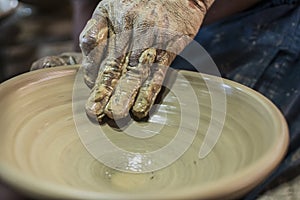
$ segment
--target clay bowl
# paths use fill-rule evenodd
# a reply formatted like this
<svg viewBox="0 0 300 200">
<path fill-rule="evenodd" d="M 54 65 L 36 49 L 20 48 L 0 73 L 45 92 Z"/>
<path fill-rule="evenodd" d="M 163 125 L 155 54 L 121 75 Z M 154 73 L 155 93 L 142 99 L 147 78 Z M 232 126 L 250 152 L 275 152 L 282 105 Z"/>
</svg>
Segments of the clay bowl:
<svg viewBox="0 0 300 200">
<path fill-rule="evenodd" d="M 132 146 L 132 139 L 108 123 L 100 124 L 86 124 L 87 119 L 81 104 L 85 102 L 86 97 L 74 98 L 73 89 L 76 82 L 77 92 L 86 88 L 81 78 L 74 80 L 79 68 L 75 66 L 41 70 L 24 74 L 2 83 L 0 87 L 0 125 L 1 129 L 0 140 L 0 175 L 4 181 L 29 196 L 36 198 L 101 199 L 221 199 L 240 197 L 264 180 L 280 162 L 286 151 L 288 143 L 288 130 L 284 118 L 275 106 L 263 96 L 248 88 L 234 82 L 193 72 L 181 71 L 173 78 L 173 86 L 166 90 L 161 102 L 153 112 L 149 122 L 130 122 L 127 128 L 134 124 L 140 126 L 140 135 L 156 127 L 161 127 L 159 134 L 147 139 L 138 141 Z M 145 148 L 149 151 L 167 144 L 181 126 L 188 133 L 195 125 L 195 120 L 200 122 L 196 124 L 196 135 L 191 145 L 178 160 L 159 170 L 146 173 L 132 173 L 124 172 L 108 167 L 95 159 L 91 148 L 81 142 L 78 131 L 81 126 L 88 126 L 100 127 L 114 143 L 122 148 L 141 151 Z M 199 156 L 199 150 L 209 130 L 218 130 L 222 131 L 214 148 L 206 155 Z M 220 90 L 225 91 L 226 112 L 221 105 L 222 96 L 215 101 L 211 98 L 213 93 Z M 189 96 L 181 103 L 176 96 Z M 185 142 L 177 143 L 176 149 L 180 149 Z M 190 96 L 191 87 L 196 101 Z M 211 143 L 201 149 L 208 150 Z M 223 124 L 222 116 L 225 116 Z"/>
</svg>

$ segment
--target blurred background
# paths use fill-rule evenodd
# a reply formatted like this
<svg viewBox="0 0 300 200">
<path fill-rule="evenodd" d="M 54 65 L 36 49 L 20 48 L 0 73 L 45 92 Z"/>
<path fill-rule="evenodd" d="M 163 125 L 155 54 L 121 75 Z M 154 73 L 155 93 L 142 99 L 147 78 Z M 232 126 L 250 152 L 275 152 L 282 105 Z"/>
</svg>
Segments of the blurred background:
<svg viewBox="0 0 300 200">
<path fill-rule="evenodd" d="M 73 31 L 72 2 L 67 0 L 20 0 L 19 2 L 16 0 L 0 0 L 0 83 L 14 76 L 28 71 L 31 65 L 31 63 L 41 57 L 49 55 L 56 55 L 65 52 L 73 51 L 77 49 L 74 45 L 72 33 Z"/>
</svg>

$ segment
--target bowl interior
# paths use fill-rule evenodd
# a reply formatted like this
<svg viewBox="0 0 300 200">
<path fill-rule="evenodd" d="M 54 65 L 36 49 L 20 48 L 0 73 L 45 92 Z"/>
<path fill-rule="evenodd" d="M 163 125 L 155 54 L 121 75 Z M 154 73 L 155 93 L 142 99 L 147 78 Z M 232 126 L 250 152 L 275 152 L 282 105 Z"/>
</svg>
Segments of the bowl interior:
<svg viewBox="0 0 300 200">
<path fill-rule="evenodd" d="M 268 175 L 278 164 L 286 151 L 288 140 L 287 126 L 280 112 L 265 98 L 252 90 L 233 82 L 225 80 L 220 82 L 218 78 L 191 72 L 180 71 L 178 76 L 173 79 L 181 88 L 172 88 L 165 90 L 164 97 L 148 122 L 132 122 L 127 128 L 134 124 L 138 126 L 141 134 L 145 134 L 154 127 L 160 127 L 158 135 L 144 139 L 138 139 L 130 137 L 106 123 L 100 126 L 108 138 L 116 145 L 129 151 L 134 151 L 138 152 L 151 151 L 161 148 L 176 136 L 179 128 L 183 126 L 187 135 L 191 132 L 190 127 L 194 126 L 195 118 L 198 120 L 196 137 L 188 150 L 174 163 L 160 170 L 141 174 L 125 173 L 106 166 L 97 161 L 88 151 L 80 140 L 71 108 L 86 101 L 84 96 L 72 102 L 73 86 L 78 67 L 48 69 L 25 74 L 1 84 L 0 91 L 0 125 L 1 129 L 0 140 L 0 174 L 2 178 L 14 186 L 34 196 L 53 197 L 112 199 L 125 198 L 137 198 L 141 199 L 162 198 L 172 199 L 181 198 L 209 198 L 235 196 L 241 195 L 252 188 Z M 213 112 L 218 114 L 213 121 L 212 128 L 222 127 L 221 135 L 213 149 L 205 158 L 199 159 L 199 151 L 212 121 L 211 117 Z M 226 113 L 218 106 L 211 106 L 220 102 L 211 100 L 211 92 L 222 88 L 226 94 Z M 180 92 L 189 96 L 187 85 L 191 86 L 198 102 L 187 99 L 184 104 L 175 96 Z M 186 111 L 184 118 L 189 120 L 182 124 L 182 109 Z M 85 116 L 84 109 L 77 114 Z M 199 117 L 194 110 L 199 109 Z M 225 116 L 223 125 L 221 116 Z M 206 83 L 211 83 L 209 88 Z M 81 86 L 85 87 L 81 80 Z"/>
</svg>

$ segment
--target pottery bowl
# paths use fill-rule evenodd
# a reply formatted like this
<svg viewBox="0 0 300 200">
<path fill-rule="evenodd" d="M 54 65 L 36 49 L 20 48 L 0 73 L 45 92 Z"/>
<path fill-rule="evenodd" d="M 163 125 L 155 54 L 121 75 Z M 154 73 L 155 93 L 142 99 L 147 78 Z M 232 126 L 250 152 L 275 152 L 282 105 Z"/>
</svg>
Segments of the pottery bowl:
<svg viewBox="0 0 300 200">
<path fill-rule="evenodd" d="M 7 183 L 30 197 L 39 198 L 96 199 L 221 199 L 239 197 L 253 188 L 267 177 L 281 161 L 286 151 L 288 142 L 288 131 L 286 123 L 283 117 L 276 107 L 267 99 L 253 90 L 234 82 L 193 72 L 181 71 L 173 78 L 173 82 L 147 121 L 140 122 L 130 121 L 125 130 L 134 124 L 139 126 L 140 134 L 145 134 L 159 126 L 159 133 L 151 137 L 143 139 L 130 137 L 108 123 L 98 124 L 86 124 L 87 119 L 83 109 L 76 110 L 86 99 L 84 95 L 80 98 L 74 98 L 74 83 L 77 83 L 77 92 L 86 87 L 81 79 L 74 79 L 79 70 L 76 66 L 41 70 L 21 75 L 5 82 L 0 85 L 0 128 L 0 176 Z M 80 125 L 99 127 L 114 144 L 129 151 L 145 152 L 160 149 L 173 139 L 181 126 L 187 135 L 194 132 L 192 127 L 196 127 L 195 137 L 192 142 L 175 161 L 157 170 L 151 169 L 144 173 L 126 172 L 108 166 L 97 160 L 93 151 L 87 144 L 82 142 Z M 212 93 L 219 90 L 225 92 L 223 97 L 218 91 L 214 97 L 221 97 L 216 100 L 212 99 Z M 187 141 L 176 143 L 175 152 Z M 199 152 L 201 145 L 206 152 L 199 157 Z M 176 96 L 188 96 L 180 102 Z M 191 88 L 193 99 L 189 94 Z M 82 118 L 76 118 L 77 114 Z"/>
</svg>

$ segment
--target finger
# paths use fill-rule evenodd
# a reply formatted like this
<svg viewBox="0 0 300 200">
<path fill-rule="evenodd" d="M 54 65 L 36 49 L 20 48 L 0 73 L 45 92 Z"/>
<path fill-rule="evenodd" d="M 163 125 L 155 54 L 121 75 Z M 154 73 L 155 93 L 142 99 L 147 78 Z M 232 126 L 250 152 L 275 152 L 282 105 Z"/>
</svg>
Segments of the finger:
<svg viewBox="0 0 300 200">
<path fill-rule="evenodd" d="M 162 51 L 158 54 L 157 59 L 158 63 L 152 67 L 150 76 L 149 76 L 140 89 L 140 90 L 132 110 L 133 115 L 140 119 L 141 119 L 147 116 L 151 108 L 154 103 L 157 96 L 161 89 L 166 73 L 168 68 L 175 58 L 185 47 L 191 40 L 191 38 L 187 36 L 181 35 L 176 35 L 172 40 L 167 42 L 166 50 Z M 164 36 L 163 38 L 169 38 Z"/>
<path fill-rule="evenodd" d="M 110 33 L 111 37 L 109 39 L 108 44 L 109 42 L 108 49 L 108 55 L 106 59 L 102 63 L 99 70 L 98 75 L 93 88 L 90 96 L 86 105 L 86 111 L 89 116 L 93 118 L 97 117 L 100 122 L 104 115 L 104 110 L 115 88 L 117 83 L 124 72 L 127 66 L 128 62 L 128 57 L 126 56 L 126 52 L 128 48 L 131 32 L 126 32 L 119 35 L 114 35 L 113 31 L 110 28 Z"/>
<path fill-rule="evenodd" d="M 175 58 L 185 47 L 191 40 L 191 38 L 187 36 L 181 35 L 174 36 L 174 34 L 167 33 L 167 35 L 161 38 L 169 38 L 169 34 L 170 35 L 175 37 L 169 41 L 165 42 L 170 44 L 168 44 L 165 49 L 158 54 L 157 59 L 158 63 L 152 67 L 150 76 L 148 78 L 144 83 L 140 89 L 138 96 L 132 110 L 133 115 L 140 119 L 141 119 L 147 116 L 151 108 L 154 103 L 157 96 L 161 89 L 166 73 L 168 68 Z"/>
<path fill-rule="evenodd" d="M 88 21 L 86 25 L 82 31 L 79 38 L 80 42 L 80 47 L 82 51 L 85 56 L 88 56 L 91 51 L 98 45 L 103 43 L 103 41 L 106 41 L 108 32 L 107 11 L 103 8 L 101 7 L 101 3 L 100 3 L 93 14 L 92 18 Z"/>
<path fill-rule="evenodd" d="M 86 84 L 89 88 L 93 88 L 95 84 L 96 79 L 98 75 L 99 70 L 101 63 L 107 54 L 106 44 L 102 44 L 104 45 L 99 45 L 94 48 L 88 55 L 89 56 L 83 56 L 82 64 L 84 75 L 84 80 Z"/>
<path fill-rule="evenodd" d="M 33 63 L 30 70 L 32 71 L 35 70 L 46 68 L 54 67 L 59 66 L 63 66 L 68 64 L 65 61 L 65 60 L 58 56 L 48 56 L 43 58 L 42 58 L 38 60 Z"/>
<path fill-rule="evenodd" d="M 113 119 L 118 119 L 123 118 L 127 116 L 133 104 L 138 91 L 140 87 L 148 76 L 150 71 L 150 68 L 154 62 L 156 57 L 156 50 L 152 48 L 144 51 L 140 56 L 138 65 L 135 67 L 130 69 L 127 73 L 123 75 L 119 81 L 115 91 L 108 104 L 106 107 L 105 112 L 107 116 Z"/>
<path fill-rule="evenodd" d="M 97 22 L 93 21 L 89 21 L 86 27 L 82 33 L 81 36 L 81 40 L 80 45 L 83 53 L 83 57 L 82 66 L 84 70 L 84 79 L 87 85 L 91 88 L 94 86 L 97 76 L 100 65 L 103 59 L 106 54 L 106 50 L 108 33 L 108 28 L 106 23 L 106 19 L 101 18 L 102 22 L 101 21 L 99 22 L 100 26 L 95 24 Z M 96 34 L 99 33 L 101 34 Z"/>
<path fill-rule="evenodd" d="M 74 65 L 82 63 L 82 55 L 81 53 L 73 52 L 65 52 L 59 55 L 68 65 Z"/>
<path fill-rule="evenodd" d="M 94 13 L 92 17 L 87 23 L 80 35 L 80 46 L 83 55 L 82 66 L 84 70 L 84 79 L 86 84 L 91 88 L 94 86 L 97 76 L 100 65 L 106 54 L 107 40 L 108 36 L 108 32 L 107 13 L 105 9 L 101 7 L 101 4 L 99 4 Z"/>
<path fill-rule="evenodd" d="M 167 71 L 168 67 L 174 59 L 176 55 L 176 54 L 171 53 L 164 51 L 162 51 L 157 57 L 158 63 L 152 66 L 151 73 L 150 75 L 140 88 L 138 95 L 132 110 L 133 115 L 140 119 L 145 118 L 148 114 L 150 109 L 154 103 L 157 96 L 160 91 Z"/>
<path fill-rule="evenodd" d="M 96 83 L 93 88 L 92 90 L 89 98 L 86 105 L 86 111 L 89 116 L 93 118 L 97 117 L 98 121 L 102 121 L 101 120 L 104 116 L 104 109 L 113 91 L 116 84 L 121 76 L 122 72 L 121 66 L 121 60 L 119 59 L 113 60 L 115 59 L 107 59 L 102 63 L 104 63 L 103 70 L 100 70 Z"/>
</svg>

